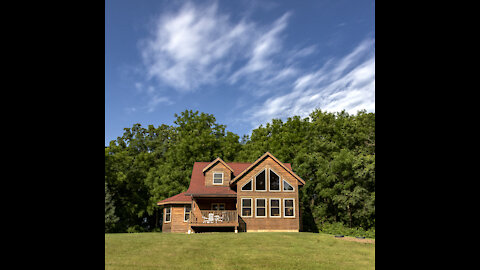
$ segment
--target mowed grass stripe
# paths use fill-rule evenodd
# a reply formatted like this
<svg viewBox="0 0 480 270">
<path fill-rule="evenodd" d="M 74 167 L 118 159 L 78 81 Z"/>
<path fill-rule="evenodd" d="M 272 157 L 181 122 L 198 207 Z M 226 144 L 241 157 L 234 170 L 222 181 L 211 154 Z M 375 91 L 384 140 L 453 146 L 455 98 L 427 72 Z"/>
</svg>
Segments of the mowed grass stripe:
<svg viewBox="0 0 480 270">
<path fill-rule="evenodd" d="M 335 239 L 332 235 L 308 233 L 241 233 L 237 234 L 229 233 L 179 234 L 147 233 L 140 233 L 136 234 L 105 234 L 105 263 L 106 269 L 301 269 L 373 269 L 375 265 L 375 244 L 363 243 Z"/>
</svg>

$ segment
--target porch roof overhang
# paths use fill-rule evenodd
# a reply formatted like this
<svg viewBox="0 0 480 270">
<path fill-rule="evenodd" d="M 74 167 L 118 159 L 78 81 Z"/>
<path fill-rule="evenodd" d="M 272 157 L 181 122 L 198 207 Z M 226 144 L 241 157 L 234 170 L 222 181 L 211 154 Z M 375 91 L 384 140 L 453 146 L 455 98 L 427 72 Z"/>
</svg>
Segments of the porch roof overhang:
<svg viewBox="0 0 480 270">
<path fill-rule="evenodd" d="M 192 197 L 185 194 L 185 192 L 181 192 L 183 193 L 178 194 L 163 200 L 157 203 L 158 206 L 160 206 L 172 204 L 191 204 L 192 202 Z"/>
<path fill-rule="evenodd" d="M 202 194 L 187 194 L 190 195 L 193 197 L 209 197 L 226 198 L 224 197 L 231 198 L 235 198 L 238 196 L 235 194 L 206 194 L 200 193 Z"/>
</svg>

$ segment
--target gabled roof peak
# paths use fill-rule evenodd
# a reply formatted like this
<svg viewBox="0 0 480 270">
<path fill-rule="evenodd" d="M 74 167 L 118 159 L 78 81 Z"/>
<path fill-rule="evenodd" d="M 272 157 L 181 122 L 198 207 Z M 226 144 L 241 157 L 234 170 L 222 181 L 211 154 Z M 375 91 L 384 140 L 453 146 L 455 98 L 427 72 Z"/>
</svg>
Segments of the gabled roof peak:
<svg viewBox="0 0 480 270">
<path fill-rule="evenodd" d="M 233 174 L 234 170 L 231 167 L 226 164 L 228 163 L 226 163 L 219 157 L 217 157 L 217 158 L 204 168 L 202 172 L 204 173 L 214 165 L 218 162 L 222 163 L 225 167 L 227 167 Z"/>
<path fill-rule="evenodd" d="M 305 185 L 305 181 L 302 179 L 283 163 L 281 162 L 269 152 L 267 150 L 267 152 L 250 165 L 249 167 L 244 170 L 238 175 L 235 178 L 230 181 L 230 186 L 241 178 L 249 171 L 265 158 L 268 156 L 270 157 L 288 172 L 301 183 Z"/>
</svg>

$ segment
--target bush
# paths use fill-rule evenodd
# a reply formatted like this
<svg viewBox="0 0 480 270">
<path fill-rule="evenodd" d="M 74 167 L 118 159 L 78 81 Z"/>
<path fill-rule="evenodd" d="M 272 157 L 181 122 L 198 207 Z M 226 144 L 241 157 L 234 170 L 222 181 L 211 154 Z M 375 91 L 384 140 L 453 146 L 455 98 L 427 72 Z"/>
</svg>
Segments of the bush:
<svg viewBox="0 0 480 270">
<path fill-rule="evenodd" d="M 375 239 L 375 228 L 372 228 L 368 230 L 366 230 L 362 228 L 351 228 L 344 226 L 342 223 L 339 222 L 335 223 L 328 223 L 320 224 L 318 227 L 319 231 L 325 233 L 330 234 L 341 235 L 357 237 L 362 237 L 371 238 Z"/>
<path fill-rule="evenodd" d="M 134 233 L 143 232 L 145 231 L 142 227 L 138 225 L 133 225 L 135 226 L 128 227 L 127 232 L 128 233 Z"/>
</svg>

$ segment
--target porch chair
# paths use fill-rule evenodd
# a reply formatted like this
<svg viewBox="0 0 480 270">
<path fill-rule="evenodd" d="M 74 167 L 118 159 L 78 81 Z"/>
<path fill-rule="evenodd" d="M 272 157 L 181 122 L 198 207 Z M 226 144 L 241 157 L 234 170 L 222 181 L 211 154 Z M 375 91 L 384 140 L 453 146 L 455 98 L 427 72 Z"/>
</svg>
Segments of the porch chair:
<svg viewBox="0 0 480 270">
<path fill-rule="evenodd" d="M 214 221 L 214 213 L 209 213 L 208 215 L 208 219 L 207 223 L 213 223 Z"/>
<path fill-rule="evenodd" d="M 208 218 L 204 216 L 202 216 L 203 220 L 203 223 L 208 223 Z"/>
</svg>

